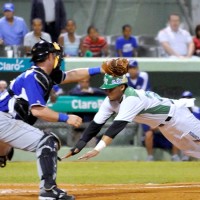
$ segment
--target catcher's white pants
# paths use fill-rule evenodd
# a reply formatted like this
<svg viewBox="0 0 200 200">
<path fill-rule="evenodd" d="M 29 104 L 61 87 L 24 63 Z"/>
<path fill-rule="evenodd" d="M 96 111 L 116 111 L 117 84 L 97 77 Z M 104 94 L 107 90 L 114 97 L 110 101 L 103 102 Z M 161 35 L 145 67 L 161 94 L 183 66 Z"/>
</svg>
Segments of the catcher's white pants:
<svg viewBox="0 0 200 200">
<path fill-rule="evenodd" d="M 182 105 L 175 105 L 175 111 L 172 117 L 172 119 L 163 126 L 158 128 L 160 129 L 160 130 L 167 139 L 176 146 L 183 151 L 186 155 L 198 158 L 200 158 L 200 120 L 196 119 L 192 113 L 190 112 L 188 108 Z"/>
<path fill-rule="evenodd" d="M 0 111 L 0 156 L 2 156 L 7 152 L 8 152 L 11 147 L 28 151 L 35 152 L 38 144 L 40 140 L 44 134 L 42 131 L 20 120 L 18 120 L 12 119 L 11 115 L 4 113 Z"/>
</svg>

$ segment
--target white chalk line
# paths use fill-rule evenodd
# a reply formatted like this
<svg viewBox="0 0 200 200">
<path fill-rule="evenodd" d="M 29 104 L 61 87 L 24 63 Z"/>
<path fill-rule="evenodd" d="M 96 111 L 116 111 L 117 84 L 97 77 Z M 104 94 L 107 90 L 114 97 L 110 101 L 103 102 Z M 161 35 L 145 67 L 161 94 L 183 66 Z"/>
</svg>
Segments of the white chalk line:
<svg viewBox="0 0 200 200">
<path fill-rule="evenodd" d="M 76 185 L 72 186 L 75 187 L 75 188 L 71 188 L 68 190 L 73 191 L 80 191 L 78 190 L 85 191 L 98 191 L 98 192 L 102 191 L 115 190 L 119 188 L 117 187 L 120 186 L 128 186 L 126 187 L 120 187 L 119 189 L 122 190 L 128 190 L 132 189 L 136 190 L 147 189 L 166 189 L 191 188 L 200 188 L 200 184 L 178 185 L 159 185 L 155 184 L 137 185 L 115 184 L 113 185 L 90 185 L 95 187 L 93 188 L 84 188 L 84 185 L 81 185 L 81 188 L 79 188 L 80 185 L 76 187 Z M 5 195 L 23 194 L 28 193 L 32 194 L 34 193 L 38 194 L 39 190 L 18 189 L 0 189 L 0 194 Z M 87 187 L 88 185 L 89 184 L 85 185 Z M 65 190 L 64 188 L 63 190 Z"/>
</svg>

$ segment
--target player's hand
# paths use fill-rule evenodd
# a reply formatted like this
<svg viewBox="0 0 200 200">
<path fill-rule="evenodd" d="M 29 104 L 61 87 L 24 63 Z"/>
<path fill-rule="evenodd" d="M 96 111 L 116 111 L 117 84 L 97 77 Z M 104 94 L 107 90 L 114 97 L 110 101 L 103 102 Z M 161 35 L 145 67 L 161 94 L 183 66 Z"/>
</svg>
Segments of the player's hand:
<svg viewBox="0 0 200 200">
<path fill-rule="evenodd" d="M 66 155 L 61 158 L 62 160 L 70 157 L 80 152 L 78 148 L 74 148 L 70 150 Z"/>
<path fill-rule="evenodd" d="M 66 155 L 61 158 L 62 159 L 68 158 L 78 153 L 86 146 L 86 142 L 82 140 L 79 140 L 75 146 L 71 149 L 70 150 Z"/>
<path fill-rule="evenodd" d="M 82 118 L 78 117 L 80 116 L 74 115 L 68 115 L 69 117 L 68 121 L 67 119 L 67 124 L 71 125 L 77 128 L 78 127 L 82 124 Z"/>
<path fill-rule="evenodd" d="M 99 151 L 98 151 L 94 149 L 90 151 L 78 158 L 80 160 L 87 160 L 98 155 L 99 153 Z"/>
</svg>

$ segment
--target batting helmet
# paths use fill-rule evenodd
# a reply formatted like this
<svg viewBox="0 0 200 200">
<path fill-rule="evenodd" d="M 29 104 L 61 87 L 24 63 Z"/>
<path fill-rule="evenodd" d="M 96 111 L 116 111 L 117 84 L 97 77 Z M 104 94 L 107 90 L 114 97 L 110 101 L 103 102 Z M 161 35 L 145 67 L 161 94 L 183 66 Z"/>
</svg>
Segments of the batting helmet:
<svg viewBox="0 0 200 200">
<path fill-rule="evenodd" d="M 56 54 L 55 65 L 54 63 L 54 68 L 59 67 L 63 58 L 63 50 L 61 46 L 55 42 L 54 43 L 50 42 L 47 41 L 41 38 L 41 41 L 35 44 L 32 49 L 31 52 L 32 57 L 31 61 L 35 62 L 33 63 L 41 62 L 45 61 L 47 57 L 50 53 L 54 53 Z"/>
<path fill-rule="evenodd" d="M 110 76 L 112 75 L 105 74 L 104 77 L 104 82 L 102 86 L 99 88 L 104 89 L 111 89 L 123 84 L 127 84 L 128 81 L 126 75 L 116 77 Z"/>
</svg>

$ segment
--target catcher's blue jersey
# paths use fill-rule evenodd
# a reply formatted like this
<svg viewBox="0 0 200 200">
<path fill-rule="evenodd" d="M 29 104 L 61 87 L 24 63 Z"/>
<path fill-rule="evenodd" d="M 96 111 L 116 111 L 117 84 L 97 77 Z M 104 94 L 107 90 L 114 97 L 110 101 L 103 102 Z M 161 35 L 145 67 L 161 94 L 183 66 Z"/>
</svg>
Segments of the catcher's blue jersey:
<svg viewBox="0 0 200 200">
<path fill-rule="evenodd" d="M 30 107 L 34 105 L 38 105 L 45 106 L 46 104 L 46 102 L 44 98 L 44 91 L 41 86 L 37 81 L 34 76 L 35 74 L 34 70 L 27 70 L 27 71 L 18 76 L 16 79 L 11 82 L 10 87 L 10 88 L 14 93 L 17 98 L 21 98 L 27 101 L 28 102 Z M 8 92 L 4 92 L 3 94 L 0 94 L 0 111 L 7 112 L 11 109 L 13 109 L 12 106 L 14 106 L 10 103 L 11 97 Z"/>
</svg>

